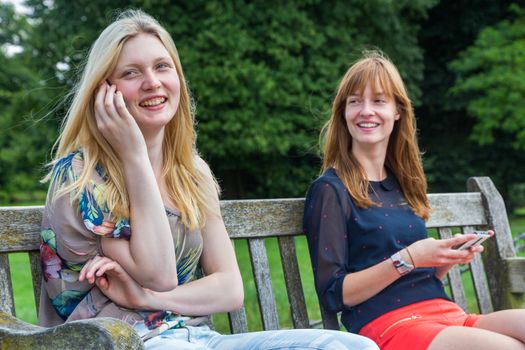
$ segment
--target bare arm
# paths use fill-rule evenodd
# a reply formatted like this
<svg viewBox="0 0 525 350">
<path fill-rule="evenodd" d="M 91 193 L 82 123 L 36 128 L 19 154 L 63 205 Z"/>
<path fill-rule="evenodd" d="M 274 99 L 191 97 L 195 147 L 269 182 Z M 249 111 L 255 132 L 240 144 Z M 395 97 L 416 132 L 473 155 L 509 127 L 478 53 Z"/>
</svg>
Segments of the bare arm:
<svg viewBox="0 0 525 350">
<path fill-rule="evenodd" d="M 204 247 L 201 259 L 201 264 L 206 275 L 202 278 L 180 286 L 169 292 L 163 293 L 148 291 L 145 307 L 157 310 L 171 310 L 180 314 L 189 315 L 202 315 L 235 310 L 241 307 L 244 296 L 242 281 L 236 260 L 234 250 L 224 226 L 222 218 L 216 217 L 208 217 L 207 223 L 203 233 L 203 243 Z"/>
<path fill-rule="evenodd" d="M 136 282 L 117 264 L 113 262 L 92 264 L 81 271 L 82 279 L 87 278 L 92 283 L 97 276 L 97 284 L 103 293 L 116 303 L 122 306 L 139 309 L 152 310 L 171 310 L 176 313 L 187 315 L 204 315 L 218 312 L 231 311 L 239 308 L 242 304 L 244 295 L 242 281 L 236 260 L 234 250 L 227 233 L 221 216 L 209 215 L 202 231 L 203 239 L 203 250 L 201 258 L 201 264 L 207 276 L 180 286 L 169 291 L 163 292 L 158 292 L 142 287 Z M 215 205 L 219 205 L 217 197 Z"/>
<path fill-rule="evenodd" d="M 168 221 L 158 186 L 148 155 L 144 138 L 138 126 L 126 107 L 120 92 L 115 92 L 116 87 L 103 84 L 97 93 L 95 107 L 98 128 L 119 157 L 123 165 L 123 173 L 130 204 L 130 221 L 132 228 L 132 235 L 129 241 L 106 238 L 102 240 L 102 248 L 105 255 L 119 262 L 122 266 L 137 282 L 146 287 L 161 290 L 168 290 L 176 287 L 177 278 L 175 250 Z"/>
</svg>

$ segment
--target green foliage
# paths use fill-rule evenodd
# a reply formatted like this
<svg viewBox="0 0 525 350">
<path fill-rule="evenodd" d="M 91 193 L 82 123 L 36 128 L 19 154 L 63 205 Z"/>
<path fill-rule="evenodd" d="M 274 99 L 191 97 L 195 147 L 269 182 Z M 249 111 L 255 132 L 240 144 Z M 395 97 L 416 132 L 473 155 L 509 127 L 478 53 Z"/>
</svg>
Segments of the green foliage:
<svg viewBox="0 0 525 350">
<path fill-rule="evenodd" d="M 464 93 L 460 96 L 451 95 L 450 91 L 456 80 L 456 73 L 450 69 L 450 62 L 455 60 L 459 54 L 473 44 L 481 31 L 485 28 L 494 26 L 499 22 L 517 17 L 507 11 L 512 2 L 523 4 L 523 0 L 502 0 L 498 1 L 486 0 L 442 0 L 428 12 L 428 20 L 422 23 L 422 28 L 419 33 L 419 42 L 425 53 L 424 59 L 425 65 L 424 78 L 421 82 L 422 96 L 422 104 L 415 109 L 420 131 L 420 146 L 425 153 L 424 162 L 429 181 L 431 191 L 460 191 L 465 189 L 465 180 L 471 176 L 490 176 L 504 196 L 508 197 L 510 186 L 514 181 L 523 182 L 518 178 L 525 169 L 521 164 L 525 164 L 523 152 L 518 151 L 512 147 L 513 137 L 510 132 L 494 130 L 497 143 L 480 145 L 476 137 L 470 137 L 477 120 L 469 115 L 466 107 L 474 95 Z"/>
<path fill-rule="evenodd" d="M 355 0 L 351 2 L 310 0 L 285 2 L 275 1 L 201 1 L 173 3 L 161 0 L 137 1 L 105 1 L 27 0 L 27 5 L 32 9 L 30 33 L 21 43 L 25 51 L 19 55 L 32 80 L 23 86 L 24 93 L 16 109 L 12 100 L 0 106 L 0 120 L 11 129 L 16 121 L 23 121 L 6 145 L 6 153 L 0 160 L 11 169 L 8 174 L 0 174 L 0 185 L 16 191 L 35 183 L 42 174 L 39 170 L 48 158 L 49 151 L 57 133 L 58 120 L 65 113 L 62 107 L 52 110 L 73 85 L 89 47 L 99 33 L 114 17 L 117 9 L 139 7 L 158 18 L 174 37 L 197 108 L 199 149 L 222 182 L 226 197 L 302 196 L 310 181 L 318 173 L 319 162 L 316 150 L 319 128 L 329 114 L 331 98 L 339 80 L 362 48 L 379 47 L 392 58 L 405 78 L 413 100 L 418 103 L 421 93 L 417 85 L 422 77 L 422 53 L 416 42 L 420 23 L 436 0 L 401 1 L 379 0 Z M 14 141 L 22 134 L 27 141 Z M 12 176 L 21 177 L 13 183 Z M 2 106 L 10 110 L 2 113 Z"/>
<path fill-rule="evenodd" d="M 525 11 L 516 5 L 512 7 L 516 19 L 504 20 L 492 27 L 485 28 L 480 33 L 474 44 L 460 54 L 458 58 L 452 62 L 450 66 L 457 75 L 457 80 L 451 91 L 453 96 L 467 99 L 467 112 L 476 119 L 471 138 L 480 144 L 492 144 L 496 142 L 494 131 L 499 130 L 511 135 L 513 141 L 512 146 L 517 149 L 525 149 L 525 106 L 522 102 L 525 98 Z"/>
</svg>

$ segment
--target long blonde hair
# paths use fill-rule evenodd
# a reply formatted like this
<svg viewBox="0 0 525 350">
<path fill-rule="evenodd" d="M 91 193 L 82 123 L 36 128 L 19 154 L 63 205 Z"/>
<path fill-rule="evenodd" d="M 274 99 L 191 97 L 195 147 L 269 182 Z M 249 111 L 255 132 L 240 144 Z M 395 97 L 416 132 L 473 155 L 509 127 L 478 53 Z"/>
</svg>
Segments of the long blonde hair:
<svg viewBox="0 0 525 350">
<path fill-rule="evenodd" d="M 345 112 L 347 97 L 351 94 L 357 92 L 362 93 L 369 82 L 374 93 L 377 86 L 382 87 L 387 98 L 394 98 L 400 117 L 395 123 L 388 145 L 385 164 L 394 174 L 399 182 L 407 202 L 418 216 L 428 220 L 430 206 L 426 195 L 427 184 L 422 165 L 421 157 L 417 141 L 416 128 L 416 123 L 412 106 L 402 79 L 395 65 L 379 51 L 366 51 L 361 58 L 350 67 L 340 82 L 333 104 L 330 118 L 323 128 L 321 135 L 321 144 L 323 144 L 323 171 L 333 167 L 349 192 L 358 207 L 365 208 L 375 204 L 368 196 L 369 181 L 363 168 L 352 153 L 352 138 L 346 125 Z"/>
<path fill-rule="evenodd" d="M 166 181 L 168 194 L 181 213 L 182 222 L 192 230 L 205 225 L 206 213 L 220 214 L 213 204 L 219 189 L 214 177 L 199 156 L 196 147 L 196 136 L 192 103 L 176 47 L 170 35 L 154 18 L 139 10 L 126 10 L 102 32 L 91 48 L 80 80 L 72 91 L 73 99 L 62 125 L 61 132 L 55 144 L 55 154 L 49 165 L 53 166 L 62 158 L 75 151 L 83 149 L 84 166 L 77 180 L 58 190 L 55 197 L 72 192 L 79 194 L 88 184 L 97 165 L 101 166 L 107 176 L 104 198 L 109 209 L 115 217 L 129 217 L 129 201 L 120 160 L 97 128 L 94 111 L 95 92 L 99 84 L 110 76 L 116 67 L 121 51 L 126 41 L 142 33 L 154 35 L 162 42 L 173 60 L 180 82 L 180 101 L 175 115 L 165 128 L 165 134 L 163 142 L 163 175 Z M 51 172 L 43 180 L 51 179 Z"/>
</svg>

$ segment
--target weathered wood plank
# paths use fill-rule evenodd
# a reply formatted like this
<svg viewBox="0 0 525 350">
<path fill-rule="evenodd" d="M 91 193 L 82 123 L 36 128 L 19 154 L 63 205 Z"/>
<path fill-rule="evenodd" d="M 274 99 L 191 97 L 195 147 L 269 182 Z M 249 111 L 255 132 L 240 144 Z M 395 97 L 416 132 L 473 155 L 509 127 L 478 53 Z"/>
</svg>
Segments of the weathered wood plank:
<svg viewBox="0 0 525 350">
<path fill-rule="evenodd" d="M 499 254 L 503 258 L 514 257 L 516 254 L 512 239 L 512 235 L 503 199 L 491 180 L 487 177 L 479 177 L 475 178 L 470 178 L 467 183 L 468 190 L 481 192 L 484 206 L 486 209 L 486 214 L 489 226 L 494 230 Z"/>
<path fill-rule="evenodd" d="M 28 253 L 29 256 L 30 266 L 32 277 L 33 289 L 35 301 L 37 316 L 38 317 L 40 298 L 42 279 L 42 272 L 41 265 L 40 256 L 38 251 L 33 251 Z"/>
<path fill-rule="evenodd" d="M 279 329 L 279 324 L 277 310 L 273 293 L 272 284 L 269 268 L 264 239 L 260 238 L 253 238 L 248 240 L 249 245 L 249 249 L 256 288 L 264 330 L 275 330 Z"/>
<path fill-rule="evenodd" d="M 302 219 L 304 199 L 298 198 L 296 199 L 242 200 L 230 201 L 221 201 L 221 210 L 223 214 L 225 223 L 231 238 L 241 238 L 297 235 L 302 234 Z M 38 249 L 38 239 L 43 209 L 42 205 L 31 207 L 0 207 L 0 251 L 22 251 Z M 483 225 L 487 223 L 484 217 L 480 193 L 452 193 L 450 194 L 429 194 L 430 203 L 433 209 L 426 227 L 446 227 L 466 225 Z"/>
<path fill-rule="evenodd" d="M 511 258 L 507 258 L 506 260 L 508 267 L 509 272 L 510 292 L 513 293 L 525 293 L 525 258 L 521 257 L 515 257 Z"/>
<path fill-rule="evenodd" d="M 432 209 L 429 219 L 426 224 L 429 228 L 464 226 L 467 225 L 475 226 L 484 225 L 487 223 L 482 203 L 482 199 L 480 193 L 446 193 L 444 194 L 429 194 L 428 197 Z"/>
<path fill-rule="evenodd" d="M 97 350 L 101 349 L 114 350 L 127 349 L 132 350 L 144 349 L 144 345 L 139 336 L 129 324 L 114 318 L 95 318 L 68 322 L 51 328 L 40 327 L 23 322 L 0 311 L 0 349 L 70 349 Z"/>
<path fill-rule="evenodd" d="M 27 206 L 23 207 L 0 207 L 0 252 L 37 250 L 38 246 L 42 214 L 43 210 L 42 206 Z"/>
<path fill-rule="evenodd" d="M 459 266 L 454 266 L 447 274 L 452 296 L 453 300 L 467 312 L 468 312 L 468 304 L 466 298 L 465 292 L 462 283 L 461 274 Z M 452 232 L 450 228 L 439 228 L 438 231 L 440 237 L 444 239 L 452 237 Z"/>
<path fill-rule="evenodd" d="M 295 235 L 302 233 L 302 222 L 304 199 L 282 199 L 260 200 L 221 201 L 221 209 L 225 224 L 231 238 L 241 238 L 278 236 Z"/>
<path fill-rule="evenodd" d="M 284 275 L 288 298 L 290 305 L 292 319 L 294 328 L 309 328 L 309 321 L 303 289 L 300 274 L 295 245 L 294 237 L 279 237 L 278 241 Z"/>
<path fill-rule="evenodd" d="M 241 309 L 231 312 L 228 313 L 229 324 L 231 332 L 234 334 L 244 333 L 248 332 L 247 318 L 244 306 L 242 306 Z"/>
<path fill-rule="evenodd" d="M 3 311 L 11 315 L 16 316 L 16 314 L 12 290 L 12 286 L 9 261 L 7 253 L 0 253 L 0 311 Z"/>
<path fill-rule="evenodd" d="M 477 299 L 477 303 L 480 313 L 486 314 L 493 311 L 493 307 L 488 288 L 488 285 L 482 259 L 480 255 L 476 254 L 473 260 L 470 265 L 470 269 L 475 292 Z M 471 226 L 467 226 L 462 228 L 462 233 L 469 233 L 475 230 L 475 228 Z"/>
<path fill-rule="evenodd" d="M 483 259 L 486 271 L 490 272 L 487 276 L 489 288 L 493 305 L 495 310 L 499 310 L 513 307 L 507 291 L 509 288 L 509 281 L 506 273 L 497 273 L 505 264 L 505 259 L 513 257 L 516 255 L 504 202 L 503 199 L 495 187 L 492 181 L 487 177 L 477 177 L 468 179 L 467 184 L 467 190 L 481 192 L 484 207 L 488 222 L 488 227 L 494 230 L 495 236 L 484 243 L 486 251 L 483 255 Z"/>
</svg>

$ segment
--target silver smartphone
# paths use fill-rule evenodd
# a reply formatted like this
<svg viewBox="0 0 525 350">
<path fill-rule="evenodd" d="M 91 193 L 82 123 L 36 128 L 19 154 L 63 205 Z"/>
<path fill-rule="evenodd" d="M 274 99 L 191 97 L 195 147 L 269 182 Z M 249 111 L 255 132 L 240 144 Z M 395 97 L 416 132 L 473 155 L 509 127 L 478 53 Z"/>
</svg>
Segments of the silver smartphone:
<svg viewBox="0 0 525 350">
<path fill-rule="evenodd" d="M 468 249 L 471 247 L 479 245 L 487 239 L 491 237 L 494 234 L 489 231 L 475 231 L 471 233 L 475 233 L 477 237 L 471 240 L 465 242 L 457 246 L 453 247 L 453 249 L 464 250 Z"/>
</svg>

